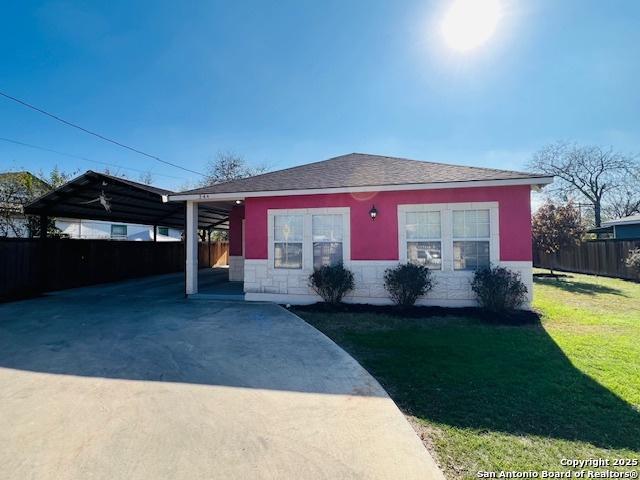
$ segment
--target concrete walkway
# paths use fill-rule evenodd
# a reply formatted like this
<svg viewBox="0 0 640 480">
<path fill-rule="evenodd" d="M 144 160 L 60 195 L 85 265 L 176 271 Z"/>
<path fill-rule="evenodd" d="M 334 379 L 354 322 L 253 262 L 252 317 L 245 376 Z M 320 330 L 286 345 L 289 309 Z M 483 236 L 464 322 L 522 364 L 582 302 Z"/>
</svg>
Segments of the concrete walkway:
<svg viewBox="0 0 640 480">
<path fill-rule="evenodd" d="M 3 478 L 38 479 L 317 479 L 419 479 L 443 478 L 413 430 L 376 381 L 340 348 L 308 324 L 276 305 L 223 302 L 188 301 L 172 291 L 171 275 L 103 287 L 86 288 L 32 300 L 0 305 L 0 462 Z"/>
</svg>

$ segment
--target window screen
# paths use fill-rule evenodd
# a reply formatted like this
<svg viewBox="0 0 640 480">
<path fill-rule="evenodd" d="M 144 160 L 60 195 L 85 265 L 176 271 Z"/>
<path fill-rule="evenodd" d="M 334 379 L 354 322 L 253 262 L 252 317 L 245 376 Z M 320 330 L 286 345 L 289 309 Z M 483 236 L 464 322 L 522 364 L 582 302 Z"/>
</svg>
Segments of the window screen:
<svg viewBox="0 0 640 480">
<path fill-rule="evenodd" d="M 274 268 L 291 269 L 302 269 L 303 217 L 300 215 L 274 215 Z"/>
<path fill-rule="evenodd" d="M 324 215 L 312 215 L 312 222 L 313 250 L 313 264 L 315 269 L 319 268 L 326 265 L 334 265 L 343 262 L 343 216 L 339 214 L 328 214 Z"/>
<path fill-rule="evenodd" d="M 407 212 L 405 221 L 407 258 L 409 262 L 424 265 L 432 269 L 441 269 L 442 257 L 441 230 L 441 215 L 440 211 L 428 211 L 424 212 Z"/>
<path fill-rule="evenodd" d="M 473 270 L 489 266 L 490 262 L 490 214 L 489 210 L 463 210 L 459 211 L 453 211 L 453 244 L 454 270 Z"/>
</svg>

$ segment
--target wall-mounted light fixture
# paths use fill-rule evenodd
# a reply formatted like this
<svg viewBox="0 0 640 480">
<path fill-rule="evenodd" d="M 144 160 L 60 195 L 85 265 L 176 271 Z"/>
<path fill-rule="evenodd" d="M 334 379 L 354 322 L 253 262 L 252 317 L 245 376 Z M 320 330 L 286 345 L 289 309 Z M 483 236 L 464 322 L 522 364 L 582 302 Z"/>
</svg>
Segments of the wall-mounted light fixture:
<svg viewBox="0 0 640 480">
<path fill-rule="evenodd" d="M 242 204 L 242 200 L 237 200 L 236 199 L 235 204 L 238 205 Z"/>
<path fill-rule="evenodd" d="M 378 214 L 376 207 L 375 209 L 375 205 L 372 205 L 371 210 L 370 208 L 369 214 L 372 220 L 376 220 L 375 219 L 377 216 L 377 212 Z"/>
</svg>

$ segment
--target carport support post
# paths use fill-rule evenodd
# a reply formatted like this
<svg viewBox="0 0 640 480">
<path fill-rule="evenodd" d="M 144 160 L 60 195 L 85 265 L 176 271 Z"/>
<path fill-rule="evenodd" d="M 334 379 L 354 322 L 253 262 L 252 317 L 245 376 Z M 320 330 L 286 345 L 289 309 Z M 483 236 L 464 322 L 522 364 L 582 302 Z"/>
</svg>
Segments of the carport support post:
<svg viewBox="0 0 640 480">
<path fill-rule="evenodd" d="M 186 201 L 185 236 L 186 262 L 185 271 L 185 291 L 186 295 L 195 294 L 198 292 L 198 203 L 191 201 Z"/>
<path fill-rule="evenodd" d="M 157 225 L 153 225 L 153 241 L 156 242 L 157 240 L 157 233 L 158 227 Z"/>
</svg>

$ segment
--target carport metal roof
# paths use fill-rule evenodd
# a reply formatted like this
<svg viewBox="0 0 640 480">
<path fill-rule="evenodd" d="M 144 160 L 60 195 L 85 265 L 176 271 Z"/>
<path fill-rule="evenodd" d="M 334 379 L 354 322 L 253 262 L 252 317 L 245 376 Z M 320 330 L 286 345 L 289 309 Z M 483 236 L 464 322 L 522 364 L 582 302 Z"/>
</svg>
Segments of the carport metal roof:
<svg viewBox="0 0 640 480">
<path fill-rule="evenodd" d="M 29 214 L 71 218 L 99 220 L 183 228 L 184 224 L 185 209 L 183 204 L 167 203 L 162 200 L 175 192 L 100 173 L 90 170 L 56 189 L 38 198 L 25 207 L 25 213 Z M 200 204 L 198 210 L 198 228 L 205 229 L 213 228 L 227 229 L 229 212 L 233 206 L 233 202 L 218 202 L 214 205 Z"/>
</svg>

